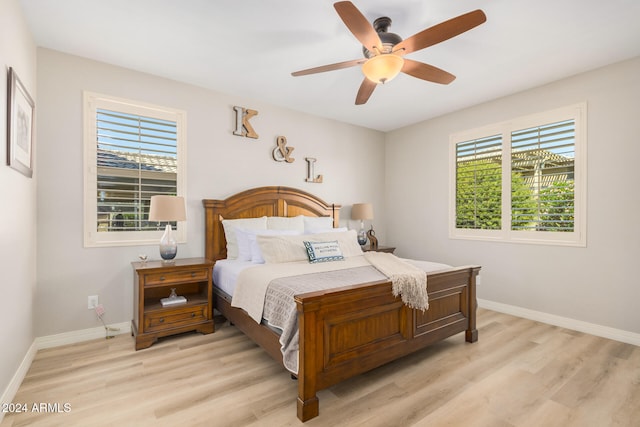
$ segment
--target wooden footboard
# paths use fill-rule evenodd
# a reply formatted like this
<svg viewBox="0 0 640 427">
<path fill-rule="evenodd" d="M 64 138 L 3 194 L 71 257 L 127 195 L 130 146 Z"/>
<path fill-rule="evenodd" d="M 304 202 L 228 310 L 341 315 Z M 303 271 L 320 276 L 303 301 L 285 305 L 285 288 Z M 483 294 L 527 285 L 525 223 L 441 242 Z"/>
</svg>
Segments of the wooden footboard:
<svg viewBox="0 0 640 427">
<path fill-rule="evenodd" d="M 318 415 L 319 404 L 316 392 L 346 379 L 367 371 L 463 331 L 468 342 L 475 342 L 478 338 L 475 320 L 476 306 L 475 281 L 480 267 L 463 267 L 428 275 L 429 310 L 423 312 L 410 309 L 392 294 L 390 282 L 382 282 L 329 291 L 309 293 L 295 296 L 299 315 L 300 343 L 297 413 L 300 420 L 306 421 Z"/>
<path fill-rule="evenodd" d="M 478 338 L 476 327 L 476 277 L 481 267 L 472 266 L 452 269 L 428 274 L 427 283 L 430 308 L 424 312 L 412 310 L 403 305 L 399 298 L 393 297 L 390 283 L 386 281 L 304 294 L 296 296 L 300 332 L 297 412 L 300 419 L 305 422 L 319 414 L 317 391 L 396 359 L 463 331 L 467 342 L 475 342 Z M 339 225 L 339 205 L 328 203 L 304 191 L 287 187 L 263 187 L 245 191 L 221 200 L 206 199 L 202 201 L 205 209 L 205 257 L 213 261 L 226 258 L 226 242 L 222 223 L 223 219 L 251 218 L 263 216 L 331 216 L 335 228 Z M 214 287 L 214 307 L 248 336 L 267 351 L 274 359 L 282 363 L 278 334 L 270 329 L 253 321 L 243 310 L 231 307 L 230 297 Z"/>
</svg>

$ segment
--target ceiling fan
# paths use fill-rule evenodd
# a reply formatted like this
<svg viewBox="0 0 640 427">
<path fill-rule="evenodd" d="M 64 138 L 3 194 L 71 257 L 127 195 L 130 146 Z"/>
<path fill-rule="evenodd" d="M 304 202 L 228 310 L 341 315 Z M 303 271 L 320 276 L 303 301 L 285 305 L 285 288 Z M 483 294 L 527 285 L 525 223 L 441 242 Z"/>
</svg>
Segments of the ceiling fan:
<svg viewBox="0 0 640 427">
<path fill-rule="evenodd" d="M 423 30 L 404 40 L 396 34 L 386 31 L 391 23 L 391 19 L 387 17 L 380 17 L 371 25 L 361 12 L 349 1 L 334 2 L 334 7 L 344 23 L 353 34 L 363 45 L 364 58 L 331 64 L 293 72 L 291 76 L 301 76 L 352 67 L 358 65 L 362 65 L 362 70 L 365 76 L 357 94 L 355 104 L 360 105 L 366 103 L 378 84 L 388 82 L 401 72 L 423 80 L 443 84 L 450 84 L 456 77 L 445 71 L 433 66 L 406 58 L 405 55 L 442 42 L 467 31 L 485 22 L 487 17 L 482 10 L 477 10 L 464 14 Z"/>
</svg>

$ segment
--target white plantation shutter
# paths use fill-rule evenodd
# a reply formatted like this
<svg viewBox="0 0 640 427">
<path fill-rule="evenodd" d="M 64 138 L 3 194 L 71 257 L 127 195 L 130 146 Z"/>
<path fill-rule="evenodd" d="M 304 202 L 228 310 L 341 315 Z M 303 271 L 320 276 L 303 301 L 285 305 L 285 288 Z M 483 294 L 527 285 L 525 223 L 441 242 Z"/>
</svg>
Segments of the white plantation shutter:
<svg viewBox="0 0 640 427">
<path fill-rule="evenodd" d="M 456 144 L 456 227 L 471 229 L 501 229 L 501 216 L 502 150 L 502 135 L 494 135 L 489 137 L 460 142 Z"/>
<path fill-rule="evenodd" d="M 512 172 L 519 174 L 530 187 L 536 206 L 535 212 L 532 218 L 519 219 L 528 214 L 522 214 L 517 203 L 512 200 L 512 230 L 532 230 L 558 232 L 567 232 L 574 231 L 574 209 L 575 195 L 574 190 L 575 154 L 575 120 L 569 120 L 516 131 L 511 134 L 511 166 Z"/>
<path fill-rule="evenodd" d="M 451 183 L 449 236 L 453 238 L 490 240 L 582 246 L 586 246 L 586 103 L 571 106 L 451 135 Z"/>
<path fill-rule="evenodd" d="M 113 245 L 155 243 L 159 237 L 158 230 L 163 230 L 165 225 L 147 221 L 151 195 L 159 194 L 184 196 L 184 176 L 185 112 L 85 92 L 85 246 L 109 246 Z M 181 223 L 172 223 L 179 241 L 184 241 L 186 234 Z"/>
<path fill-rule="evenodd" d="M 98 109 L 96 116 L 97 140 L 97 231 L 119 231 L 155 229 L 157 225 L 148 223 L 148 211 L 151 196 L 156 194 L 177 195 L 177 141 L 176 122 L 102 109 Z"/>
</svg>

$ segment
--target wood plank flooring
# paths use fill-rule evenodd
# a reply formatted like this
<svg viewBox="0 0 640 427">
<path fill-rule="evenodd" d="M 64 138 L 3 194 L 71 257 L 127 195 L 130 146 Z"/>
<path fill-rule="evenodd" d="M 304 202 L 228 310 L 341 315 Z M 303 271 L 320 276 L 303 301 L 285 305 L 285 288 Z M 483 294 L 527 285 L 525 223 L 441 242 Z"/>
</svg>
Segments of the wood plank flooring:
<svg viewBox="0 0 640 427">
<path fill-rule="evenodd" d="M 468 344 L 461 333 L 429 348 L 320 392 L 320 416 L 304 424 L 308 426 L 416 426 L 567 427 L 640 426 L 640 347 L 609 340 L 487 310 L 478 309 L 479 342 Z M 39 351 L 13 403 L 26 403 L 30 412 L 5 414 L 1 427 L 28 426 L 302 426 L 296 417 L 297 384 L 286 371 L 234 327 L 218 324 L 214 334 L 204 335 L 193 333 L 162 339 L 147 350 L 135 351 L 133 337 L 125 335 Z M 48 412 L 31 412 L 34 403 L 59 404 L 59 409 L 51 405 Z"/>
</svg>

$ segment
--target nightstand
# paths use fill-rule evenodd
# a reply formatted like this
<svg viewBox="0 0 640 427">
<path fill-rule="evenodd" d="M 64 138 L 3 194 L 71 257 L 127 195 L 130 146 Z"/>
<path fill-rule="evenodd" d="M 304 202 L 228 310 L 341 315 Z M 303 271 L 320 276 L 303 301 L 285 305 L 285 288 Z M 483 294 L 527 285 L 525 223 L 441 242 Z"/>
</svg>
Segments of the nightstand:
<svg viewBox="0 0 640 427">
<path fill-rule="evenodd" d="M 191 331 L 196 331 L 206 334 L 214 332 L 214 325 L 212 313 L 212 270 L 214 262 L 201 258 L 177 259 L 171 263 L 165 263 L 161 261 L 132 262 L 134 273 L 134 315 L 131 326 L 132 334 L 135 338 L 135 350 L 149 347 L 160 337 Z M 176 305 L 163 306 L 160 300 L 169 296 L 173 287 L 178 295 L 186 297 L 187 302 Z"/>
<path fill-rule="evenodd" d="M 392 253 L 394 252 L 396 248 L 395 247 L 381 246 L 379 245 L 377 248 L 373 249 L 369 246 L 361 247 L 364 252 L 372 251 L 383 252 Z"/>
</svg>

